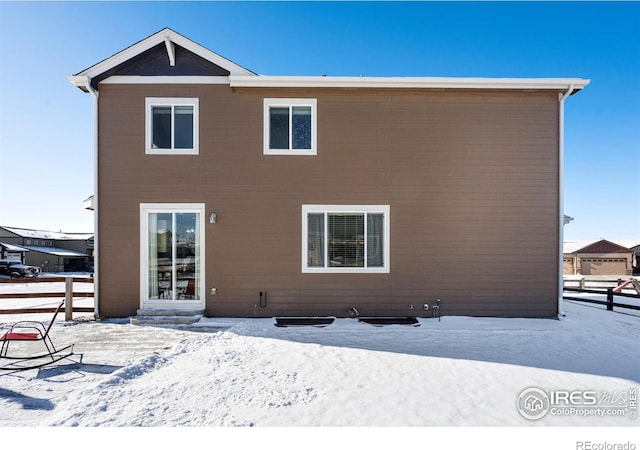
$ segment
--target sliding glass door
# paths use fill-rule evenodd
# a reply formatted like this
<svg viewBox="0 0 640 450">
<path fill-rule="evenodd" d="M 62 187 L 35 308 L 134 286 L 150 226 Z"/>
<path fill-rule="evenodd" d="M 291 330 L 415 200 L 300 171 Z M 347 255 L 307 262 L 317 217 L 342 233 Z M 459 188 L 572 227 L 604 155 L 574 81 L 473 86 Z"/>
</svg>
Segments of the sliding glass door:
<svg viewBox="0 0 640 450">
<path fill-rule="evenodd" d="M 196 204 L 183 205 L 179 204 L 141 204 L 141 300 L 144 307 L 170 303 L 172 307 L 189 306 L 199 307 L 204 305 L 203 273 L 204 265 L 203 245 L 204 239 L 203 221 L 204 213 L 204 205 Z"/>
</svg>

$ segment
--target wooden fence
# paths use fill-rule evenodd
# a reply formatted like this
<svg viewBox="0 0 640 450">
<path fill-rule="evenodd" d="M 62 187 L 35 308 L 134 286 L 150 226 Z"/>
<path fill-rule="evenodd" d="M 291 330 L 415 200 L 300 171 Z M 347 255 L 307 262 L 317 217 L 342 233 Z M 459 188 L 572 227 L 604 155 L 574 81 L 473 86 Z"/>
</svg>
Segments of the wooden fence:
<svg viewBox="0 0 640 450">
<path fill-rule="evenodd" d="M 569 288 L 590 289 L 605 289 L 609 287 L 616 288 L 620 288 L 621 286 L 628 289 L 636 289 L 640 295 L 640 283 L 636 278 L 622 277 L 613 278 L 597 277 L 592 278 L 586 277 L 573 279 L 568 278 L 563 281 L 565 287 Z"/>
<path fill-rule="evenodd" d="M 614 296 L 637 299 L 640 299 L 640 294 L 631 294 L 619 292 L 615 292 L 614 288 L 609 287 L 605 290 L 589 289 L 585 289 L 565 287 L 563 291 L 568 292 L 586 293 L 593 294 L 606 295 L 606 300 L 597 300 L 563 295 L 563 299 L 597 304 L 606 305 L 608 311 L 613 311 L 613 307 L 640 310 L 640 306 L 614 302 Z"/>
<path fill-rule="evenodd" d="M 65 298 L 65 305 L 63 309 L 65 313 L 65 320 L 71 321 L 73 312 L 94 312 L 94 307 L 73 307 L 73 298 L 85 298 L 94 297 L 94 292 L 73 292 L 74 283 L 89 283 L 93 284 L 93 278 L 71 277 L 48 277 L 46 278 L 29 278 L 7 279 L 0 279 L 0 284 L 48 283 L 64 283 L 65 287 L 65 292 L 16 292 L 8 293 L 4 292 L 0 293 L 0 300 L 4 299 L 29 298 Z M 56 307 L 48 308 L 24 308 L 0 309 L 0 314 L 54 313 Z"/>
</svg>

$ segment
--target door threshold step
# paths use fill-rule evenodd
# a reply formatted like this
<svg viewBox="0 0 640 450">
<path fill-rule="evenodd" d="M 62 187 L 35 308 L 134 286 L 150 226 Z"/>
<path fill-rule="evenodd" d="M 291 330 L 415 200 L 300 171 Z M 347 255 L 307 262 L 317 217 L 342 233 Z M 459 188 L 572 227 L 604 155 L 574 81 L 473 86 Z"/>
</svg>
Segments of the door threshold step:
<svg viewBox="0 0 640 450">
<path fill-rule="evenodd" d="M 196 323 L 203 317 L 201 316 L 140 316 L 136 317 L 131 317 L 129 322 L 133 325 L 190 325 Z"/>
<path fill-rule="evenodd" d="M 199 321 L 202 317 L 202 315 L 166 315 L 140 316 L 130 317 L 130 324 L 135 325 L 190 325 Z"/>
<path fill-rule="evenodd" d="M 205 310 L 166 309 L 138 309 L 137 312 L 137 316 L 186 316 L 203 315 Z"/>
</svg>

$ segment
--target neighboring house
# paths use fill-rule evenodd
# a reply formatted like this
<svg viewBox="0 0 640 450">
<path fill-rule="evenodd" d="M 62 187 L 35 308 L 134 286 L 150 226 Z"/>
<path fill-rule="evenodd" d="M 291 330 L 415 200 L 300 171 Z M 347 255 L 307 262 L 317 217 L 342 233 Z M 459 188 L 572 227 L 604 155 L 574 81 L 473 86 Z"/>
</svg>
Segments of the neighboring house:
<svg viewBox="0 0 640 450">
<path fill-rule="evenodd" d="M 22 262 L 29 265 L 40 267 L 43 272 L 69 272 L 86 270 L 91 261 L 93 252 L 93 234 L 83 233 L 69 233 L 45 231 L 3 226 L 0 226 L 0 244 L 4 248 L 10 246 L 16 247 L 23 250 L 14 250 L 12 255 L 9 259 L 17 259 L 16 252 L 21 252 Z"/>
<path fill-rule="evenodd" d="M 566 242 L 564 248 L 564 262 L 563 271 L 565 275 L 601 275 L 626 276 L 632 274 L 633 260 L 633 251 L 625 246 L 604 239 L 596 242 L 587 243 Z"/>
<path fill-rule="evenodd" d="M 0 259 L 5 259 L 15 261 L 19 261 L 24 264 L 26 254 L 29 250 L 25 248 L 18 246 L 1 242 L 0 243 Z"/>
<path fill-rule="evenodd" d="M 166 28 L 69 78 L 73 84 L 94 96 L 97 170 L 94 204 L 96 219 L 96 293 L 100 317 L 129 316 L 140 310 L 165 309 L 203 311 L 206 315 L 251 317 L 328 315 L 345 316 L 352 307 L 364 316 L 431 316 L 430 306 L 440 297 L 445 315 L 552 317 L 559 313 L 563 214 L 561 197 L 564 100 L 589 83 L 584 79 L 300 77 L 258 75 Z"/>
<path fill-rule="evenodd" d="M 629 248 L 632 252 L 632 259 L 633 275 L 640 275 L 640 244 L 636 245 L 634 245 Z"/>
</svg>

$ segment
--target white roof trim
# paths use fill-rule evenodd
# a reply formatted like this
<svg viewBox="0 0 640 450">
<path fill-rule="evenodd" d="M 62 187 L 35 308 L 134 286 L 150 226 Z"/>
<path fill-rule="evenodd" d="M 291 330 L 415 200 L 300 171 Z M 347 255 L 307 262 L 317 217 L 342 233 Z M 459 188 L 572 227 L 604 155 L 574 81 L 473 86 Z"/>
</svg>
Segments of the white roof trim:
<svg viewBox="0 0 640 450">
<path fill-rule="evenodd" d="M 59 256 L 76 257 L 87 257 L 88 255 L 84 253 L 71 250 L 53 247 L 29 246 L 25 246 L 25 248 L 31 251 Z"/>
<path fill-rule="evenodd" d="M 246 76 L 231 74 L 229 78 L 231 87 L 320 87 L 351 88 L 408 88 L 431 89 L 485 89 L 566 90 L 572 85 L 577 92 L 589 84 L 590 80 L 574 78 L 460 78 L 438 77 L 337 77 L 315 76 L 304 77 L 296 76 Z"/>
<path fill-rule="evenodd" d="M 25 248 L 16 245 L 0 242 L 0 246 L 4 246 L 6 250 L 10 252 L 28 252 L 29 250 Z"/>
<path fill-rule="evenodd" d="M 182 47 L 227 70 L 232 74 L 250 76 L 256 76 L 252 72 L 190 40 L 183 36 L 168 28 L 162 30 L 135 44 L 69 78 L 72 83 L 79 87 L 78 83 L 81 79 L 77 77 L 88 77 L 92 79 L 126 61 L 159 44 L 165 43 L 169 41 Z"/>
<path fill-rule="evenodd" d="M 166 35 L 164 40 L 168 55 L 170 64 L 171 67 L 175 66 L 175 46 L 168 36 L 167 37 Z"/>
<path fill-rule="evenodd" d="M 73 76 L 68 76 L 67 79 L 75 86 L 83 90 L 86 90 L 90 80 L 89 77 L 81 75 L 71 75 Z"/>
<path fill-rule="evenodd" d="M 102 83 L 128 83 L 132 84 L 161 83 L 197 83 L 228 84 L 232 87 L 249 87 L 354 88 L 478 89 L 556 90 L 565 91 L 573 86 L 573 94 L 588 85 L 591 80 L 576 78 L 466 78 L 444 77 L 338 77 L 316 76 L 271 76 L 257 75 L 249 70 L 213 52 L 168 28 L 164 29 L 67 79 L 82 90 L 88 90 L 92 79 L 159 44 L 165 43 L 170 62 L 174 63 L 173 44 L 178 45 L 229 71 L 231 76 L 214 81 L 209 77 L 134 77 L 114 76 L 102 81 Z"/>
</svg>

